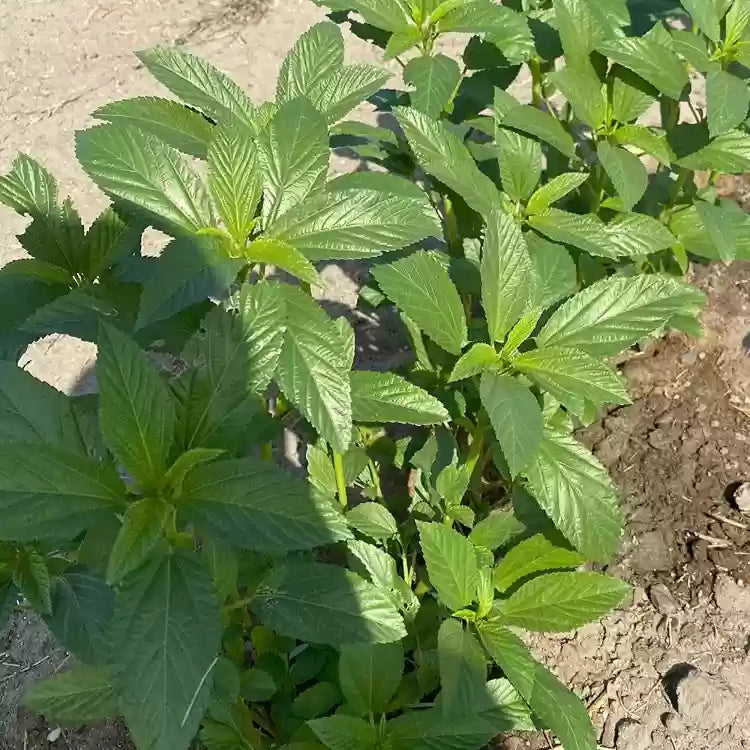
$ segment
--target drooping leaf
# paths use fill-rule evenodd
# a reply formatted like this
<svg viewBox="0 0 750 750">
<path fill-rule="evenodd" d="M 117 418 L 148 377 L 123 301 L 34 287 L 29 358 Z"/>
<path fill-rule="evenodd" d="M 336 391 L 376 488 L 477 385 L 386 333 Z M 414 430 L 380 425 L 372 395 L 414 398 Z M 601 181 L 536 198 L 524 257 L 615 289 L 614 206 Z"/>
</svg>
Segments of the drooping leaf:
<svg viewBox="0 0 750 750">
<path fill-rule="evenodd" d="M 465 144 L 454 135 L 443 122 L 432 119 L 427 115 L 414 109 L 400 108 L 395 112 L 398 120 L 421 167 L 434 177 L 462 196 L 469 206 L 484 216 L 489 216 L 495 208 L 500 206 L 499 194 L 492 181 L 479 170 Z"/>
<path fill-rule="evenodd" d="M 565 303 L 551 316 L 537 338 L 539 347 L 559 346 L 580 349 L 594 356 L 610 356 L 616 354 L 662 327 L 675 315 L 697 316 L 704 302 L 704 296 L 698 289 L 665 274 L 605 279 L 591 286 Z"/>
<path fill-rule="evenodd" d="M 619 196 L 620 202 L 619 208 L 625 211 L 630 211 L 642 197 L 648 186 L 648 174 L 645 167 L 638 157 L 623 148 L 612 146 L 608 141 L 601 141 L 597 150 L 601 164 L 612 182 Z"/>
<path fill-rule="evenodd" d="M 214 667 L 220 642 L 221 629 L 216 594 L 208 572 L 193 553 L 178 551 L 152 555 L 147 563 L 134 571 L 123 580 L 119 588 L 113 622 L 112 635 L 115 681 L 119 706 L 136 744 L 156 750 L 171 750 L 187 746 L 194 736 L 210 699 Z"/>
<path fill-rule="evenodd" d="M 466 318 L 459 294 L 443 264 L 431 252 L 419 251 L 393 263 L 379 266 L 372 271 L 378 284 L 387 297 L 414 321 L 418 327 L 449 353 L 459 354 L 467 338 Z"/>
<path fill-rule="evenodd" d="M 747 118 L 750 105 L 750 89 L 744 80 L 720 68 L 716 68 L 709 73 L 706 83 L 706 90 L 709 132 L 711 137 L 716 137 L 729 132 L 736 128 Z"/>
<path fill-rule="evenodd" d="M 251 126 L 255 109 L 247 95 L 232 81 L 224 74 L 203 60 L 175 47 L 155 47 L 137 53 L 139 59 L 156 79 L 185 102 L 196 107 L 218 122 L 237 118 Z"/>
<path fill-rule="evenodd" d="M 81 666 L 35 683 L 24 696 L 24 705 L 30 710 L 44 715 L 51 721 L 61 725 L 91 723 L 116 716 L 118 712 L 117 700 L 112 682 L 111 668 L 105 667 L 97 667 Z"/>
<path fill-rule="evenodd" d="M 351 706 L 361 716 L 384 713 L 401 680 L 404 669 L 404 655 L 401 643 L 361 643 L 345 645 L 340 649 L 338 670 L 339 682 L 346 705 Z"/>
<path fill-rule="evenodd" d="M 174 440 L 175 408 L 167 387 L 133 340 L 111 326 L 102 325 L 98 341 L 99 351 L 97 370 L 100 393 L 99 409 L 101 430 L 107 445 L 120 462 L 146 487 L 158 486 L 167 468 L 167 459 Z"/>
<path fill-rule="evenodd" d="M 622 145 L 629 145 L 640 149 L 659 160 L 662 164 L 669 166 L 675 157 L 671 149 L 666 136 L 655 133 L 647 126 L 636 124 L 629 124 L 618 128 L 613 134 L 613 140 Z"/>
<path fill-rule="evenodd" d="M 505 624 L 522 627 L 529 630 L 544 632 L 563 632 L 572 630 L 603 616 L 620 604 L 630 589 L 628 585 L 615 578 L 592 572 L 552 572 L 525 583 L 508 598 L 495 603 L 493 610 Z"/>
<path fill-rule="evenodd" d="M 354 421 L 368 423 L 398 423 L 424 425 L 437 424 L 447 421 L 449 417 L 448 412 L 440 401 L 421 388 L 401 377 L 390 373 L 356 371 L 351 373 L 350 379 L 352 392 L 352 412 Z"/>
<path fill-rule="evenodd" d="M 431 584 L 436 590 L 439 598 L 449 610 L 455 611 L 466 608 L 474 600 L 479 580 L 479 570 L 475 548 L 467 538 L 444 524 L 435 523 L 417 522 L 422 550 Z"/>
<path fill-rule="evenodd" d="M 158 226 L 173 232 L 193 232 L 212 224 L 210 202 L 198 176 L 180 153 L 151 134 L 129 125 L 109 123 L 78 132 L 76 138 L 76 156 L 84 170 L 102 190 L 148 212 L 150 219 Z"/>
<path fill-rule="evenodd" d="M 481 645 L 472 632 L 456 619 L 449 619 L 442 622 L 438 632 L 438 654 L 440 669 L 441 690 L 436 702 L 443 717 L 462 718 L 475 712 L 485 690 L 486 674 L 486 661 Z"/>
<path fill-rule="evenodd" d="M 512 217 L 502 211 L 494 211 L 488 219 L 486 234 L 482 252 L 481 268 L 482 286 L 482 302 L 487 318 L 491 340 L 502 341 L 506 334 L 526 310 L 535 288 L 533 265 L 525 242 L 519 226 Z"/>
<path fill-rule="evenodd" d="M 493 429 L 507 461 L 513 478 L 530 464 L 537 452 L 542 438 L 542 413 L 538 403 L 531 391 L 512 377 L 487 372 L 482 375 L 480 391 L 482 404 L 488 413 Z"/>
<path fill-rule="evenodd" d="M 302 252 L 284 240 L 261 237 L 251 243 L 246 252 L 248 259 L 254 263 L 263 263 L 283 270 L 312 285 L 323 286 L 319 275 L 312 264 Z"/>
<path fill-rule="evenodd" d="M 398 533 L 398 524 L 388 509 L 379 503 L 371 502 L 365 502 L 356 506 L 349 511 L 346 517 L 347 523 L 365 535 L 377 540 L 385 540 L 395 537 Z"/>
<path fill-rule="evenodd" d="M 280 634 L 316 643 L 324 643 L 337 647 L 350 643 L 388 643 L 399 640 L 406 635 L 404 624 L 386 592 L 343 568 L 321 563 L 291 563 L 275 569 L 258 587 L 252 609 L 262 622 Z"/>
<path fill-rule="evenodd" d="M 475 376 L 500 364 L 500 358 L 495 348 L 487 344 L 481 343 L 476 343 L 457 362 L 452 371 L 449 378 L 449 382 L 453 382 Z"/>
<path fill-rule="evenodd" d="M 437 118 L 450 103 L 455 93 L 461 78 L 461 74 L 458 64 L 452 59 L 444 55 L 440 54 L 433 56 L 422 56 L 413 58 L 407 65 L 403 74 L 406 83 L 414 87 L 414 91 L 410 92 L 410 100 L 412 108 L 433 118 Z"/>
<path fill-rule="evenodd" d="M 740 174 L 750 169 L 750 135 L 741 130 L 732 130 L 716 137 L 709 142 L 707 129 L 704 135 L 697 143 L 697 148 L 691 149 L 686 154 L 678 153 L 680 165 L 691 170 L 715 170 L 728 174 Z"/>
<path fill-rule="evenodd" d="M 622 515 L 618 504 L 616 491 L 606 470 L 588 450 L 571 436 L 545 429 L 538 453 L 526 471 L 530 491 L 545 512 L 574 547 L 592 559 L 599 561 L 608 561 L 616 550 L 622 530 Z"/>
<path fill-rule="evenodd" d="M 287 312 L 287 325 L 276 380 L 287 398 L 295 405 L 323 438 L 339 453 L 345 452 L 350 442 L 351 430 L 351 391 L 349 379 L 349 365 L 340 345 L 341 340 L 336 326 L 317 303 L 298 289 L 285 285 L 284 296 Z"/>
<path fill-rule="evenodd" d="M 133 126 L 141 130 L 152 134 L 177 150 L 205 160 L 213 134 L 213 128 L 210 122 L 201 114 L 176 102 L 156 97 L 137 97 L 106 104 L 93 112 L 92 116 L 98 119 Z"/>
<path fill-rule="evenodd" d="M 351 538 L 345 519 L 327 498 L 317 496 L 306 481 L 292 477 L 271 463 L 248 457 L 240 459 L 220 460 L 197 467 L 185 478 L 179 509 L 182 516 L 236 547 L 267 553 L 280 553 L 301 549 L 308 549 Z"/>
<path fill-rule="evenodd" d="M 39 443 L 4 443 L 0 456 L 0 539 L 23 542 L 38 539 L 71 539 L 87 527 L 121 509 L 124 502 L 124 490 L 115 470 L 110 466 L 102 465 L 63 450 Z"/>
</svg>

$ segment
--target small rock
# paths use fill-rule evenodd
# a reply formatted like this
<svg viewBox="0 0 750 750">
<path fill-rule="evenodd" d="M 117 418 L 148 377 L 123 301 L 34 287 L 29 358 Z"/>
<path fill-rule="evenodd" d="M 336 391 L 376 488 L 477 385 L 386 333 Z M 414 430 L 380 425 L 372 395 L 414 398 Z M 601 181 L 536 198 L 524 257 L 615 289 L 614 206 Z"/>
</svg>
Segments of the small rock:
<svg viewBox="0 0 750 750">
<path fill-rule="evenodd" d="M 682 364 L 687 365 L 691 365 L 695 364 L 698 358 L 698 353 L 694 351 L 690 351 L 681 356 L 681 360 Z"/>
<path fill-rule="evenodd" d="M 53 743 L 57 741 L 61 737 L 62 733 L 62 729 L 58 727 L 49 732 L 46 739 L 49 743 Z"/>
<path fill-rule="evenodd" d="M 663 718 L 663 723 L 669 735 L 677 736 L 685 734 L 686 730 L 685 724 L 679 715 L 674 713 L 668 713 Z"/>
<path fill-rule="evenodd" d="M 638 535 L 637 540 L 637 546 L 633 553 L 632 566 L 638 572 L 650 573 L 656 571 L 668 571 L 672 569 L 673 562 L 668 543 L 662 529 L 653 529 Z"/>
<path fill-rule="evenodd" d="M 676 690 L 678 711 L 685 725 L 712 731 L 716 731 L 733 724 L 741 711 L 745 710 L 743 703 L 724 682 L 705 673 L 697 671 L 691 671 L 678 683 Z"/>
<path fill-rule="evenodd" d="M 624 720 L 618 726 L 616 742 L 616 750 L 649 750 L 652 746 L 651 732 L 648 727 L 637 722 L 629 720 Z"/>
<path fill-rule="evenodd" d="M 750 482 L 744 482 L 735 490 L 734 497 L 734 501 L 741 512 L 746 513 L 750 513 Z"/>
<path fill-rule="evenodd" d="M 653 605 L 659 613 L 666 616 L 675 614 L 679 608 L 673 596 L 665 584 L 656 584 L 649 589 L 649 596 Z"/>
</svg>

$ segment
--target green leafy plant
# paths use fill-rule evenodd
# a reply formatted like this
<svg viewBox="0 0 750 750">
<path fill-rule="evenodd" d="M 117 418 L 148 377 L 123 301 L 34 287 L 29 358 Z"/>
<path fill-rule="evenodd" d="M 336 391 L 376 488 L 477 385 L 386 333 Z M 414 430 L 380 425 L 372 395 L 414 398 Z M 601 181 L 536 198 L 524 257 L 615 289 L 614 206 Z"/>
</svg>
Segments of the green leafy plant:
<svg viewBox="0 0 750 750">
<path fill-rule="evenodd" d="M 258 106 L 221 71 L 179 49 L 158 48 L 138 54 L 147 69 L 181 101 L 146 96 L 105 105 L 93 114 L 105 123 L 77 134 L 77 160 L 112 203 L 87 230 L 46 169 L 24 154 L 0 180 L 0 201 L 32 220 L 18 240 L 30 256 L 0 270 L 3 299 L 0 375 L 0 612 L 4 621 L 17 605 L 34 609 L 78 662 L 72 670 L 35 685 L 26 705 L 60 723 L 83 723 L 122 714 L 138 748 L 178 750 L 196 742 L 210 750 L 482 748 L 500 732 L 550 728 L 568 750 L 596 750 L 586 706 L 529 653 L 517 631 L 568 631 L 608 613 L 628 595 L 626 584 L 583 565 L 611 561 L 621 536 L 622 516 L 608 472 L 574 435 L 605 407 L 629 403 L 624 381 L 607 360 L 668 327 L 696 333 L 703 295 L 680 278 L 691 259 L 748 257 L 746 216 L 713 187 L 719 174 L 743 172 L 750 160 L 745 58 L 750 44 L 750 8 L 744 0 L 683 3 L 695 23 L 689 33 L 653 20 L 673 4 L 465 0 L 338 0 L 321 4 L 400 64 L 405 90 L 383 89 L 389 71 L 345 61 L 343 36 L 334 23 L 318 23 L 300 38 L 282 64 L 274 101 Z M 396 308 L 414 357 L 396 372 L 357 369 L 355 331 L 345 317 L 332 318 L 310 293 L 322 285 L 317 263 L 356 259 L 371 270 L 359 302 L 368 314 Z M 69 398 L 33 378 L 14 362 L 31 341 L 55 331 L 97 342 L 98 395 Z M 302 441 L 306 476 L 282 469 L 281 434 L 292 429 Z M 376 169 L 329 178 L 330 150 L 345 149 Z M 689 72 L 706 76 L 707 110 L 688 105 Z M 141 253 L 147 226 L 170 236 L 158 258 Z M 469 35 L 460 64 L 441 51 L 446 34 Z M 366 99 L 381 113 L 379 124 L 344 119 Z M 528 97 L 510 84 L 528 70 Z M 659 127 L 642 122 L 652 109 L 661 115 Z"/>
</svg>

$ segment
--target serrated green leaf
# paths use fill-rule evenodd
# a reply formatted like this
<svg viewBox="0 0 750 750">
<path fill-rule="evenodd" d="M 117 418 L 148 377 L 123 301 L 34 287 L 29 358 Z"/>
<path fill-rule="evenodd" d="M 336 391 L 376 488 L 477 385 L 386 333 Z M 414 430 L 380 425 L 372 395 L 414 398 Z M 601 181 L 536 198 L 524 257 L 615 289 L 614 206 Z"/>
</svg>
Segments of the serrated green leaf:
<svg viewBox="0 0 750 750">
<path fill-rule="evenodd" d="M 461 79 L 461 71 L 456 61 L 444 55 L 440 54 L 433 56 L 424 56 L 416 57 L 410 60 L 403 72 L 404 82 L 415 88 L 410 93 L 410 101 L 413 108 L 433 118 L 437 118 L 448 106 L 452 99 Z"/>
<path fill-rule="evenodd" d="M 208 183 L 210 194 L 228 231 L 239 249 L 244 249 L 247 237 L 253 227 L 256 209 L 261 196 L 262 189 L 258 153 L 250 130 L 233 123 L 217 126 L 207 154 L 209 170 Z"/>
<path fill-rule="evenodd" d="M 73 285 L 73 277 L 69 271 L 55 264 L 33 258 L 24 258 L 11 261 L 0 269 L 0 276 L 12 279 L 21 277 L 45 282 L 51 284 L 69 286 Z"/>
<path fill-rule="evenodd" d="M 592 559 L 599 561 L 608 561 L 616 550 L 622 530 L 623 520 L 618 504 L 616 491 L 606 470 L 592 454 L 572 437 L 545 429 L 538 453 L 526 472 L 529 490 L 546 513 L 573 546 Z"/>
<path fill-rule="evenodd" d="M 385 252 L 400 249 L 429 236 L 441 237 L 441 229 L 434 209 L 426 203 L 423 196 L 415 197 L 394 194 L 388 195 L 379 190 L 362 190 L 348 189 L 318 196 L 305 202 L 269 227 L 265 237 L 287 242 L 302 252 L 312 261 L 342 259 L 373 258 Z"/>
<path fill-rule="evenodd" d="M 174 442 L 175 408 L 167 387 L 133 340 L 111 326 L 102 325 L 98 342 L 99 351 L 97 370 L 100 393 L 99 409 L 101 430 L 108 447 L 121 463 L 146 487 L 155 487 L 159 485 L 167 467 L 167 458 Z"/>
<path fill-rule="evenodd" d="M 50 215 L 54 212 L 57 206 L 58 194 L 58 188 L 56 180 L 41 164 L 26 154 L 20 153 L 15 157 L 11 169 L 7 174 L 0 176 L 0 202 L 20 214 L 42 217 Z"/>
<path fill-rule="evenodd" d="M 594 130 L 600 128 L 605 122 L 607 111 L 606 88 L 599 78 L 591 64 L 587 62 L 574 67 L 569 66 L 560 71 L 550 74 L 549 79 L 568 101 L 577 118 Z"/>
<path fill-rule="evenodd" d="M 629 212 L 643 196 L 648 186 L 648 175 L 645 167 L 638 157 L 621 147 L 613 146 L 607 141 L 601 141 L 598 146 L 597 151 L 601 164 L 612 183 L 619 197 L 619 209 Z"/>
<path fill-rule="evenodd" d="M 488 652 L 536 715 L 556 734 L 567 750 L 597 750 L 596 736 L 586 707 L 578 697 L 570 691 L 549 671 L 532 657 L 527 648 L 517 636 L 495 623 L 480 623 L 478 627 L 480 636 Z"/>
<path fill-rule="evenodd" d="M 366 64 L 344 65 L 339 71 L 323 80 L 311 98 L 312 103 L 325 117 L 329 123 L 336 122 L 344 117 L 359 104 L 377 92 L 391 76 L 390 72 L 381 68 Z"/>
<path fill-rule="evenodd" d="M 363 643 L 344 645 L 340 650 L 338 670 L 339 682 L 346 705 L 351 706 L 360 716 L 385 713 L 390 700 L 400 684 L 404 669 L 404 653 L 400 642 L 382 644 L 376 643 Z"/>
<path fill-rule="evenodd" d="M 172 232 L 194 232 L 212 224 L 210 203 L 199 177 L 180 153 L 151 134 L 129 125 L 115 124 L 103 124 L 76 134 L 76 154 L 78 161 L 97 186 L 105 192 L 146 211 L 156 226 L 163 227 Z"/>
<path fill-rule="evenodd" d="M 556 346 L 578 348 L 594 356 L 604 357 L 616 354 L 662 327 L 676 314 L 697 316 L 705 300 L 703 293 L 678 279 L 664 275 L 652 275 L 627 278 L 605 279 L 591 286 L 562 305 L 549 319 L 537 338 L 539 347 Z"/>
<path fill-rule="evenodd" d="M 367 172 L 361 171 L 347 173 L 334 178 L 326 184 L 326 191 L 331 192 L 341 192 L 360 189 L 393 195 L 397 195 L 429 203 L 427 195 L 419 185 L 401 176 L 386 172 Z"/>
<path fill-rule="evenodd" d="M 493 583 L 498 590 L 505 592 L 518 582 L 543 571 L 553 571 L 568 568 L 575 568 L 585 562 L 585 557 L 578 552 L 567 547 L 554 543 L 546 536 L 542 534 L 536 534 L 513 547 L 503 558 L 493 572 Z"/>
<path fill-rule="evenodd" d="M 467 338 L 466 318 L 459 294 L 443 264 L 431 252 L 419 251 L 392 263 L 376 267 L 372 272 L 385 295 L 414 321 L 416 325 L 440 346 L 450 353 L 459 354 Z"/>
<path fill-rule="evenodd" d="M 721 207 L 705 201 L 695 201 L 694 206 L 696 211 L 705 228 L 707 233 L 717 252 L 720 259 L 726 262 L 734 259 L 737 242 L 737 224 L 726 221 L 726 213 Z"/>
<path fill-rule="evenodd" d="M 715 170 L 728 174 L 740 174 L 750 169 L 750 135 L 740 130 L 733 130 L 717 137 L 708 142 L 708 134 L 706 130 L 699 143 L 699 147 L 686 154 L 679 154 L 679 164 L 685 168 L 696 171 L 701 170 Z"/>
<path fill-rule="evenodd" d="M 51 597 L 51 577 L 45 556 L 35 549 L 28 547 L 18 551 L 14 565 L 14 582 L 27 602 L 42 616 L 50 615 L 52 610 Z"/>
<path fill-rule="evenodd" d="M 530 214 L 540 213 L 575 190 L 588 180 L 590 174 L 584 173 L 564 173 L 553 178 L 534 192 L 530 198 L 527 205 L 527 212 Z"/>
<path fill-rule="evenodd" d="M 171 750 L 188 746 L 196 732 L 210 699 L 213 680 L 212 673 L 220 643 L 221 629 L 216 594 L 208 572 L 193 553 L 178 551 L 151 556 L 147 564 L 140 567 L 124 579 L 119 588 L 112 629 L 113 655 L 118 703 L 135 743 L 156 750 Z"/>
<path fill-rule="evenodd" d="M 287 312 L 287 325 L 276 377 L 279 386 L 286 396 L 301 412 L 323 438 L 339 453 L 344 453 L 349 445 L 351 433 L 351 389 L 349 379 L 349 365 L 340 345 L 341 338 L 335 325 L 317 303 L 298 289 L 285 285 L 283 289 Z"/>
<path fill-rule="evenodd" d="M 136 53 L 139 59 L 156 79 L 181 99 L 191 105 L 196 107 L 218 122 L 236 118 L 251 126 L 256 111 L 249 98 L 231 79 L 208 63 L 197 57 L 175 47 L 155 47 Z"/>
<path fill-rule="evenodd" d="M 692 33 L 692 30 L 684 29 L 671 29 L 673 49 L 680 55 L 694 68 L 698 71 L 704 73 L 708 71 L 712 63 L 708 47 L 708 41 L 704 36 Z"/>
<path fill-rule="evenodd" d="M 469 206 L 482 215 L 487 216 L 496 208 L 500 208 L 500 200 L 498 192 L 491 180 L 480 171 L 465 144 L 451 132 L 445 123 L 437 121 L 414 109 L 398 108 L 395 113 L 419 164 L 431 175 L 462 196 Z"/>
<path fill-rule="evenodd" d="M 535 140 L 511 130 L 498 129 L 495 136 L 495 140 L 500 152 L 498 156 L 501 180 L 504 191 L 514 200 L 526 200 L 534 191 L 542 174 L 542 152 L 541 145 Z"/>
<path fill-rule="evenodd" d="M 503 623 L 539 632 L 566 632 L 582 626 L 607 614 L 622 602 L 631 587 L 617 579 L 592 572 L 553 572 L 538 577 L 524 584 L 507 599 L 496 602 L 492 612 L 497 613 Z"/>
<path fill-rule="evenodd" d="M 4 443 L 0 456 L 0 539 L 22 542 L 37 539 L 71 539 L 87 527 L 119 510 L 124 505 L 124 490 L 116 472 L 111 466 L 101 465 L 77 455 L 40 443 Z"/>
<path fill-rule="evenodd" d="M 179 510 L 184 517 L 236 547 L 267 553 L 280 553 L 300 549 L 307 549 L 351 538 L 344 516 L 326 499 L 315 495 L 306 481 L 292 477 L 269 462 L 249 457 L 240 459 L 221 460 L 197 467 L 185 479 Z"/>
<path fill-rule="evenodd" d="M 172 511 L 171 507 L 162 500 L 154 498 L 145 498 L 129 505 L 123 517 L 123 522 L 110 555 L 107 570 L 107 582 L 114 585 L 145 561 L 162 536 L 165 525 Z"/>
<path fill-rule="evenodd" d="M 488 219 L 481 260 L 482 302 L 487 317 L 488 327 L 491 339 L 495 341 L 502 341 L 507 333 L 526 310 L 535 287 L 533 266 L 520 228 L 512 217 L 500 211 L 495 211 Z"/>
<path fill-rule="evenodd" d="M 456 619 L 449 619 L 442 622 L 439 629 L 437 646 L 440 669 L 441 690 L 436 701 L 437 708 L 444 717 L 463 718 L 474 713 L 483 696 L 486 678 L 486 661 L 481 645 L 469 629 Z"/>
<path fill-rule="evenodd" d="M 553 0 L 556 27 L 559 32 L 566 59 L 569 64 L 581 65 L 589 62 L 589 53 L 603 40 L 620 35 L 617 21 L 607 14 L 605 5 L 595 0 Z"/>
<path fill-rule="evenodd" d="M 295 99 L 281 105 L 265 128 L 259 133 L 257 142 L 263 176 L 263 218 L 267 228 L 278 218 L 300 203 L 314 191 L 322 189 L 328 170 L 329 157 L 327 125 L 324 116 L 305 99 Z"/>
<path fill-rule="evenodd" d="M 479 571 L 476 553 L 473 545 L 468 539 L 444 524 L 418 522 L 420 544 L 431 584 L 436 590 L 439 598 L 448 609 L 455 611 L 465 608 L 475 599 L 479 578 Z"/>
<path fill-rule="evenodd" d="M 367 536 L 377 540 L 385 540 L 395 537 L 398 533 L 398 525 L 392 515 L 383 505 L 373 502 L 365 502 L 351 509 L 345 518 L 351 526 Z"/>
<path fill-rule="evenodd" d="M 706 89 L 709 134 L 712 138 L 722 135 L 731 131 L 746 120 L 750 106 L 750 89 L 746 81 L 718 67 L 707 74 Z"/>
<path fill-rule="evenodd" d="M 476 343 L 458 360 L 451 373 L 448 382 L 453 382 L 472 377 L 496 366 L 500 364 L 500 358 L 497 352 L 492 346 L 482 343 Z"/>
<path fill-rule="evenodd" d="M 354 421 L 368 423 L 396 423 L 422 425 L 438 424 L 449 420 L 448 412 L 440 401 L 422 389 L 399 376 L 389 373 L 354 371 L 350 376 L 352 399 L 352 412 Z"/>
<path fill-rule="evenodd" d="M 280 634 L 315 643 L 324 643 L 337 647 L 351 643 L 387 643 L 400 640 L 406 635 L 404 624 L 386 592 L 343 568 L 321 563 L 290 563 L 274 570 L 258 587 L 252 609 L 262 622 Z"/>
<path fill-rule="evenodd" d="M 91 723 L 116 716 L 118 712 L 117 700 L 112 683 L 111 669 L 107 667 L 97 667 L 81 666 L 35 683 L 24 696 L 24 705 L 32 711 L 45 715 L 50 721 L 65 725 Z"/>
<path fill-rule="evenodd" d="M 443 717 L 437 708 L 407 712 L 387 722 L 386 733 L 392 750 L 473 750 L 483 747 L 498 734 L 496 725 L 475 715 L 467 717 Z"/>
<path fill-rule="evenodd" d="M 604 363 L 581 350 L 558 347 L 548 347 L 523 353 L 513 360 L 512 366 L 526 375 L 540 387 L 543 391 L 547 392 L 569 411 L 580 418 L 587 412 L 587 402 L 597 407 L 610 403 L 622 405 L 630 403 L 624 380 Z"/>
<path fill-rule="evenodd" d="M 362 750 L 373 750 L 377 747 L 378 737 L 376 728 L 368 722 L 362 719 L 342 714 L 337 714 L 329 717 L 310 720 L 307 723 L 321 742 L 331 750 L 348 750 L 355 747 Z"/>
<path fill-rule="evenodd" d="M 141 246 L 141 238 L 144 227 L 142 223 L 135 220 L 124 220 L 111 205 L 97 217 L 86 234 L 82 253 L 87 262 L 88 278 L 94 279 L 117 262 L 139 251 Z"/>
<path fill-rule="evenodd" d="M 680 0 L 680 3 L 683 7 L 690 15 L 695 25 L 714 42 L 718 42 L 721 38 L 720 17 L 714 0 Z"/>
<path fill-rule="evenodd" d="M 566 156 L 571 159 L 575 152 L 575 142 L 572 137 L 555 117 L 549 113 L 529 105 L 524 105 L 512 108 L 499 119 L 498 124 L 504 128 L 510 128 L 533 136 L 549 144 Z"/>
<path fill-rule="evenodd" d="M 643 125 L 632 124 L 619 127 L 612 135 L 614 141 L 622 145 L 630 145 L 640 149 L 659 160 L 662 164 L 669 166 L 675 157 L 665 136 L 656 134 L 649 128 Z"/>
<path fill-rule="evenodd" d="M 318 5 L 325 5 L 334 11 L 345 10 L 354 10 L 361 15 L 365 22 L 381 29 L 392 32 L 401 32 L 414 25 L 409 5 L 405 0 L 312 0 Z"/>
<path fill-rule="evenodd" d="M 100 120 L 131 125 L 141 130 L 152 134 L 177 150 L 205 160 L 214 130 L 210 122 L 201 114 L 183 105 L 173 101 L 156 97 L 137 97 L 106 104 L 93 112 L 92 116 Z"/>
<path fill-rule="evenodd" d="M 480 390 L 482 404 L 487 412 L 513 477 L 529 465 L 538 451 L 542 435 L 542 413 L 537 401 L 531 392 L 512 377 L 487 372 L 482 375 Z"/>
<path fill-rule="evenodd" d="M 649 37 L 625 37 L 601 43 L 596 47 L 599 52 L 640 76 L 672 99 L 679 100 L 685 87 L 689 82 L 687 70 L 684 64 L 674 52 Z"/>
<path fill-rule="evenodd" d="M 184 480 L 188 473 L 198 466 L 213 461 L 224 453 L 222 449 L 194 448 L 181 453 L 171 466 L 165 475 L 164 480 L 164 486 L 175 498 L 179 498 L 182 492 Z"/>
<path fill-rule="evenodd" d="M 525 525 L 516 518 L 512 511 L 502 511 L 492 512 L 474 526 L 469 536 L 470 541 L 475 545 L 492 551 L 504 546 L 511 540 L 525 531 Z"/>
<path fill-rule="evenodd" d="M 279 268 L 308 283 L 314 285 L 323 286 L 319 275 L 310 261 L 297 248 L 285 241 L 272 238 L 260 237 L 249 245 L 246 251 L 246 256 L 252 263 L 262 263 Z"/>
<path fill-rule="evenodd" d="M 536 274 L 536 291 L 534 305 L 540 309 L 544 309 L 575 292 L 578 287 L 576 266 L 565 247 L 548 241 L 533 232 L 529 232 L 525 236 L 528 249 Z"/>
<path fill-rule="evenodd" d="M 746 0 L 735 0 L 727 11 L 725 20 L 726 32 L 726 43 L 731 45 L 739 41 L 750 24 L 750 7 Z"/>
</svg>

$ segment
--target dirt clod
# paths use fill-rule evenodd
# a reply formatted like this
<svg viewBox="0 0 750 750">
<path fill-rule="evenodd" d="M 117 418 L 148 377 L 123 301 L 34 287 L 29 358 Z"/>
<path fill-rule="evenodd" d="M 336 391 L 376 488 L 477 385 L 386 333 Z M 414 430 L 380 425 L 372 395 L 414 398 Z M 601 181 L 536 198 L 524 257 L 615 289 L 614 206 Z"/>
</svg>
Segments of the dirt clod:
<svg viewBox="0 0 750 750">
<path fill-rule="evenodd" d="M 676 613 L 679 608 L 677 603 L 668 588 L 663 584 L 656 584 L 650 588 L 649 597 L 652 603 L 658 612 L 663 615 L 671 615 Z"/>
<path fill-rule="evenodd" d="M 686 726 L 698 727 L 705 730 L 719 730 L 733 723 L 744 705 L 723 681 L 702 672 L 695 671 L 688 674 L 677 686 L 677 705 L 681 718 Z"/>
</svg>

